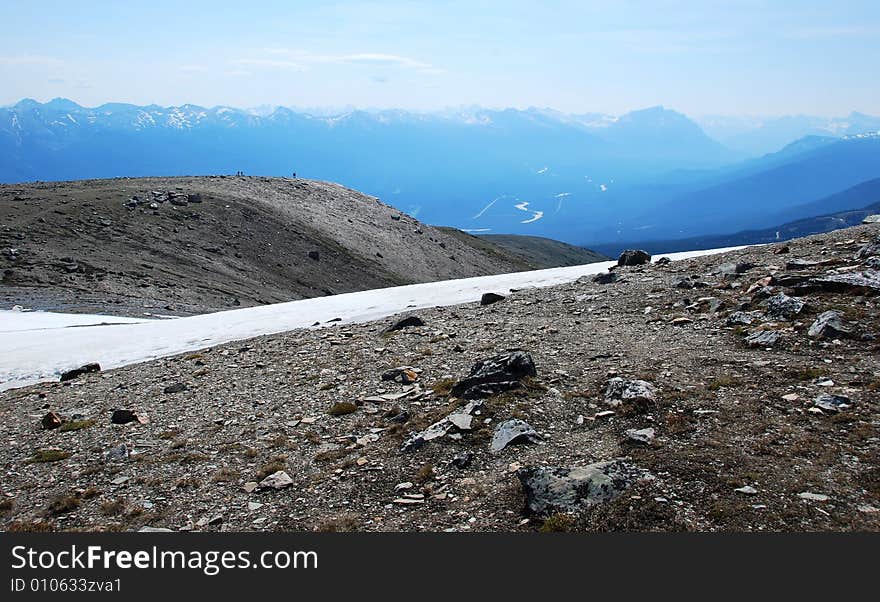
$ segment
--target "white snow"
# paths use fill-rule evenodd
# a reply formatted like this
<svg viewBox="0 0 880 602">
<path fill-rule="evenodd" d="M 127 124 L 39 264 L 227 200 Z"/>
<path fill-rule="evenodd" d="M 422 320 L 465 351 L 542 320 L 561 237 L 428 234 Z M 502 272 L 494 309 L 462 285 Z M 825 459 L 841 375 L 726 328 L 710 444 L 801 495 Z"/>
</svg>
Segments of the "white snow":
<svg viewBox="0 0 880 602">
<path fill-rule="evenodd" d="M 487 205 L 477 214 L 472 219 L 476 219 L 480 217 L 498 201 L 498 200 L 503 197 L 498 197 L 494 199 Z"/>
<path fill-rule="evenodd" d="M 29 331 L 47 330 L 71 327 L 102 326 L 108 325 L 138 323 L 149 321 L 144 319 L 97 315 L 55 313 L 51 312 L 33 311 L 0 310 L 0 334 Z"/>
<path fill-rule="evenodd" d="M 515 205 L 516 209 L 526 212 L 530 212 L 534 215 L 530 218 L 522 221 L 519 223 L 525 224 L 532 223 L 537 221 L 541 219 L 544 215 L 544 211 L 538 211 L 527 209 L 530 203 L 524 201 Z"/>
<path fill-rule="evenodd" d="M 476 301 L 486 292 L 506 293 L 513 289 L 544 287 L 571 282 L 582 276 L 604 272 L 616 262 L 601 262 L 586 265 L 444 281 L 372 290 L 167 320 L 145 320 L 57 313 L 9 311 L 0 312 L 0 390 L 58 378 L 61 372 L 91 362 L 99 362 L 104 370 L 263 335 L 311 327 L 316 321 L 325 324 L 331 319 L 342 318 L 340 324 L 367 322 L 403 312 L 438 306 L 446 306 Z M 668 254 L 674 260 L 713 254 L 741 248 L 731 248 Z"/>
<path fill-rule="evenodd" d="M 539 220 L 544 216 L 544 212 L 542 211 L 534 211 L 533 213 L 533 217 L 530 218 L 522 221 L 519 223 L 526 224 L 535 222 Z"/>
</svg>

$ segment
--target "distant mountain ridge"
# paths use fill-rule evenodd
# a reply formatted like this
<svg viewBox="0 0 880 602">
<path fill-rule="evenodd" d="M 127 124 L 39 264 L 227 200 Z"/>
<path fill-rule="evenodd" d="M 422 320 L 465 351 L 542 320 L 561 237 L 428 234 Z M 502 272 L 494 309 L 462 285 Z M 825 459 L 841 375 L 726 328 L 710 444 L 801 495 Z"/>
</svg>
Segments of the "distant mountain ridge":
<svg viewBox="0 0 880 602">
<path fill-rule="evenodd" d="M 777 152 L 746 161 L 707 135 L 693 120 L 668 108 L 653 107 L 618 116 L 595 114 L 569 115 L 545 108 L 493 110 L 476 107 L 433 113 L 355 110 L 335 115 L 303 113 L 279 106 L 248 110 L 187 104 L 176 107 L 140 106 L 115 102 L 88 109 L 62 98 L 43 103 L 28 99 L 0 110 L 0 181 L 65 180 L 127 176 L 245 174 L 302 177 L 337 182 L 377 197 L 425 223 L 449 226 L 479 234 L 511 234 L 544 237 L 582 246 L 631 240 L 667 240 L 772 226 L 783 213 L 880 175 L 880 136 L 867 132 L 837 136 L 810 136 L 792 142 Z"/>
<path fill-rule="evenodd" d="M 599 251 L 612 255 L 627 247 L 638 246 L 652 253 L 665 252 L 675 252 L 685 250 L 721 248 L 744 245 L 775 243 L 820 233 L 828 232 L 857 225 L 868 215 L 880 213 L 880 178 L 876 178 L 843 191 L 804 205 L 794 207 L 778 215 L 776 225 L 767 228 L 741 231 L 728 234 L 712 235 L 673 240 L 638 241 L 598 246 Z M 792 216 L 810 215 L 792 220 Z"/>
<path fill-rule="evenodd" d="M 880 117 L 854 111 L 844 117 L 825 117 L 798 115 L 773 118 L 751 118 L 716 116 L 703 117 L 697 120 L 701 127 L 711 136 L 729 148 L 756 156 L 775 152 L 792 141 L 809 136 L 832 137 L 851 136 L 873 131 L 880 131 Z"/>
</svg>

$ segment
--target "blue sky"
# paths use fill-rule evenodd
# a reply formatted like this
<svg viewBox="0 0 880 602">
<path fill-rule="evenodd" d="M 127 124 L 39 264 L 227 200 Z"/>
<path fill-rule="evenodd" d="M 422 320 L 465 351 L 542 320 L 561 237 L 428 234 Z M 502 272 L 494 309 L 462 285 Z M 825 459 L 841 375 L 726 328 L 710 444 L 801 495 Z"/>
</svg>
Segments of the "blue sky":
<svg viewBox="0 0 880 602">
<path fill-rule="evenodd" d="M 44 100 L 63 95 L 89 107 L 110 101 L 168 105 L 187 103 L 249 107 L 266 104 L 302 107 L 393 107 L 424 110 L 475 104 L 491 107 L 552 107 L 563 111 L 615 113 L 661 104 L 692 115 L 718 114 L 747 115 L 880 113 L 880 1 L 736 1 L 430 2 L 135 1 L 34 2 L 30 0 L 1 0 L 4 34 L 0 41 L 0 105 L 28 97 Z"/>
</svg>

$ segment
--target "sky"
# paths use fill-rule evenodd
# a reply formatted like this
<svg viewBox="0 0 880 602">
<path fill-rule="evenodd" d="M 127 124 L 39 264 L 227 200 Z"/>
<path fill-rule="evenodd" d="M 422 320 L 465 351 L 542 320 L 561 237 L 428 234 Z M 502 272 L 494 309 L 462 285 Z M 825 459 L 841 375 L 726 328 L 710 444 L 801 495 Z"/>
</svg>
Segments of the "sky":
<svg viewBox="0 0 880 602">
<path fill-rule="evenodd" d="M 427 110 L 476 105 L 487 107 L 547 107 L 571 113 L 600 112 L 614 114 L 660 104 L 691 115 L 847 115 L 851 110 L 880 115 L 880 1 L 862 1 L 631 1 L 423 2 L 379 1 L 337 2 L 188 0 L 66 1 L 0 0 L 4 34 L 0 39 L 0 104 L 10 104 L 26 97 L 43 101 L 64 96 L 89 107 L 112 101 L 140 104 L 254 107 L 258 106 L 392 108 Z"/>
</svg>

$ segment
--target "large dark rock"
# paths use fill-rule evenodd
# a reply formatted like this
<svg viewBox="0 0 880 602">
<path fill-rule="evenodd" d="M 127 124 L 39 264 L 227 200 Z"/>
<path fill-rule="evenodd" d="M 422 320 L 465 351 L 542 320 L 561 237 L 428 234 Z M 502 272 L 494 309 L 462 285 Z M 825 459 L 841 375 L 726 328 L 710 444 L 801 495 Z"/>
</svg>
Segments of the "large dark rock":
<svg viewBox="0 0 880 602">
<path fill-rule="evenodd" d="M 853 404 L 849 397 L 841 395 L 829 394 L 821 394 L 814 399 L 814 406 L 827 413 L 836 413 L 848 408 Z"/>
<path fill-rule="evenodd" d="M 100 372 L 101 368 L 98 363 L 89 363 L 77 368 L 62 373 L 60 377 L 60 382 L 68 381 L 77 378 L 82 375 L 92 373 Z"/>
<path fill-rule="evenodd" d="M 861 247 L 855 254 L 853 259 L 860 260 L 864 260 L 871 257 L 880 256 L 880 241 L 874 241 L 876 242 L 869 243 Z"/>
<path fill-rule="evenodd" d="M 520 350 L 512 350 L 480 361 L 475 364 L 467 377 L 452 386 L 451 395 L 466 399 L 480 399 L 521 387 L 523 379 L 530 376 L 536 376 L 536 368 L 530 355 Z"/>
<path fill-rule="evenodd" d="M 599 284 L 611 284 L 618 281 L 619 277 L 615 272 L 607 272 L 605 273 L 601 273 L 593 277 L 592 281 Z"/>
<path fill-rule="evenodd" d="M 745 262 L 737 263 L 729 262 L 727 263 L 723 263 L 716 267 L 713 273 L 720 276 L 734 276 L 746 273 L 757 266 L 755 263 Z"/>
<path fill-rule="evenodd" d="M 773 318 L 790 320 L 797 316 L 803 310 L 805 303 L 800 299 L 789 296 L 783 293 L 778 293 L 766 301 L 767 315 Z"/>
<path fill-rule="evenodd" d="M 627 249 L 622 252 L 618 259 L 618 266 L 632 266 L 643 265 L 649 263 L 651 259 L 651 255 L 642 250 L 632 249 Z"/>
<path fill-rule="evenodd" d="M 480 303 L 483 306 L 492 304 L 503 300 L 506 298 L 502 295 L 490 292 L 488 293 L 484 293 L 481 298 Z"/>
<path fill-rule="evenodd" d="M 41 424 L 43 429 L 49 430 L 57 428 L 62 425 L 63 421 L 60 415 L 53 411 L 49 411 L 41 420 Z"/>
<path fill-rule="evenodd" d="M 646 408 L 656 402 L 656 389 L 652 384 L 644 380 L 630 379 L 626 379 L 619 377 L 615 377 L 608 380 L 605 390 L 604 399 L 607 404 L 613 407 L 624 405 L 640 408 Z"/>
<path fill-rule="evenodd" d="M 778 332 L 770 330 L 758 330 L 749 334 L 746 338 L 746 344 L 750 347 L 765 348 L 775 346 L 783 336 Z"/>
<path fill-rule="evenodd" d="M 409 316 L 400 320 L 399 320 L 384 330 L 383 333 L 388 333 L 411 327 L 425 326 L 425 322 L 420 318 L 416 316 Z"/>
<path fill-rule="evenodd" d="M 126 409 L 115 409 L 111 415 L 111 423 L 116 424 L 127 424 L 133 422 L 138 421 L 138 416 L 135 411 Z"/>
<path fill-rule="evenodd" d="M 820 288 L 833 291 L 858 293 L 870 291 L 871 292 L 880 292 L 880 271 L 870 269 L 866 269 L 862 271 L 834 274 L 829 274 L 813 279 L 811 282 Z"/>
<path fill-rule="evenodd" d="M 163 393 L 167 394 L 171 394 L 180 393 L 188 390 L 188 386 L 182 382 L 178 382 L 167 386 L 163 389 Z"/>
<path fill-rule="evenodd" d="M 507 446 L 511 444 L 524 443 L 536 443 L 540 442 L 541 438 L 531 425 L 520 419 L 512 419 L 500 423 L 496 428 L 490 446 L 491 453 L 497 453 L 503 450 Z"/>
<path fill-rule="evenodd" d="M 828 339 L 841 338 L 845 338 L 851 336 L 851 332 L 843 325 L 842 314 L 838 311 L 834 310 L 830 310 L 820 314 L 810 327 L 808 331 L 808 336 L 812 338 Z"/>
<path fill-rule="evenodd" d="M 618 459 L 571 468 L 539 466 L 523 468 L 517 471 L 526 499 L 526 513 L 546 516 L 558 512 L 576 512 L 585 508 L 613 500 L 620 495 L 635 482 L 646 475 L 645 471 Z"/>
</svg>

